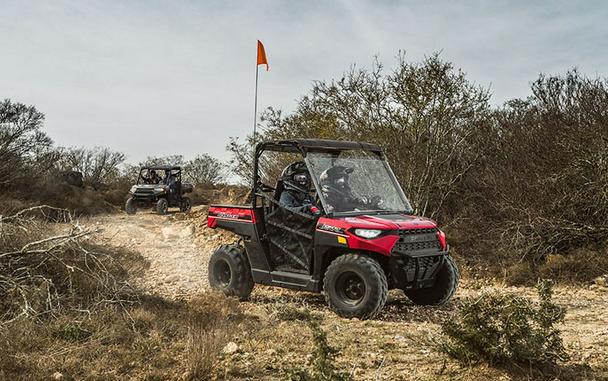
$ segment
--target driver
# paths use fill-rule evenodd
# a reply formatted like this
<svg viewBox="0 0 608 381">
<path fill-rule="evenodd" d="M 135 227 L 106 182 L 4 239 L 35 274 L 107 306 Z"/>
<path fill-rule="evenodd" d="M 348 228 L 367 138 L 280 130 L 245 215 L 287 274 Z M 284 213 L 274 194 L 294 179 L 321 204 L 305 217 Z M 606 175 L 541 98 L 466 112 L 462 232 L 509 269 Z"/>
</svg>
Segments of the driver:
<svg viewBox="0 0 608 381">
<path fill-rule="evenodd" d="M 279 201 L 281 205 L 293 211 L 315 213 L 319 210 L 314 206 L 314 202 L 309 193 L 311 182 L 311 178 L 305 163 L 301 161 L 288 165 L 282 172 L 281 177 L 284 187 L 284 191 L 281 193 Z"/>
<path fill-rule="evenodd" d="M 334 211 L 352 211 L 356 208 L 364 207 L 369 202 L 365 199 L 359 198 L 353 193 L 348 181 L 349 175 L 353 172 L 353 168 L 337 165 L 329 168 L 321 173 L 320 178 L 320 183 L 321 191 L 327 203 L 328 208 Z"/>
<path fill-rule="evenodd" d="M 150 184 L 157 184 L 161 181 L 161 177 L 157 174 L 155 170 L 152 170 L 151 169 L 149 178 Z"/>
</svg>

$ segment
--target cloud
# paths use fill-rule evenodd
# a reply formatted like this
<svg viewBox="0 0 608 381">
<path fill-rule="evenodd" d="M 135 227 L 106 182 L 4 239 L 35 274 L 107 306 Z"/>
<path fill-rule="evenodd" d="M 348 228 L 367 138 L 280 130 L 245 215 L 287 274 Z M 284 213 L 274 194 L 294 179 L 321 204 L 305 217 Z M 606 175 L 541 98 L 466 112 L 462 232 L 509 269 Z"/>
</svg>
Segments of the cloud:
<svg viewBox="0 0 608 381">
<path fill-rule="evenodd" d="M 0 95 L 36 106 L 46 114 L 48 131 L 60 145 L 103 145 L 128 153 L 133 162 L 148 156 L 179 153 L 189 157 L 205 151 L 226 160 L 224 148 L 229 136 L 244 136 L 252 129 L 255 43 L 259 37 L 266 45 L 271 72 L 260 72 L 260 108 L 275 106 L 289 111 L 314 80 L 336 78 L 352 64 L 370 66 L 376 53 L 390 69 L 398 49 L 406 50 L 408 59 L 419 60 L 435 51 L 467 72 L 470 79 L 484 86 L 492 86 L 494 103 L 499 104 L 510 98 L 527 96 L 529 83 L 541 72 L 558 73 L 577 66 L 585 73 L 603 75 L 607 54 L 601 48 L 608 34 L 607 7 L 601 2 L 479 2 L 469 1 L 449 2 L 345 1 L 337 2 L 180 2 L 158 1 L 137 2 L 77 1 L 33 2 L 5 1 L 3 5 L 3 21 L 0 25 L 0 42 L 3 52 L 0 62 Z"/>
</svg>

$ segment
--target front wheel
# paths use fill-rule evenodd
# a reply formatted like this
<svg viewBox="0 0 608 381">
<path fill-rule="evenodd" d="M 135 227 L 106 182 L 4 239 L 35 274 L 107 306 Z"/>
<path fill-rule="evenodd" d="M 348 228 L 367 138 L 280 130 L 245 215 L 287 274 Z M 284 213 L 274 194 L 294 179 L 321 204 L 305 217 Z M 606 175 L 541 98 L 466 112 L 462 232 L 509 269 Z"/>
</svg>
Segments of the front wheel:
<svg viewBox="0 0 608 381">
<path fill-rule="evenodd" d="M 222 245 L 214 251 L 210 259 L 208 267 L 208 277 L 211 288 L 219 290 L 228 296 L 235 296 L 242 300 L 246 300 L 252 292 L 254 285 L 248 260 L 244 248 L 239 245 Z"/>
<path fill-rule="evenodd" d="M 192 206 L 190 198 L 186 197 L 183 197 L 181 201 L 180 207 L 180 211 L 186 213 L 190 211 Z"/>
<path fill-rule="evenodd" d="M 168 203 L 167 199 L 163 198 L 162 198 L 158 200 L 156 206 L 157 213 L 161 215 L 165 215 L 167 213 L 168 209 Z"/>
<path fill-rule="evenodd" d="M 126 213 L 131 215 L 136 213 L 136 209 L 135 200 L 134 202 L 133 198 L 128 198 L 125 204 L 125 209 Z"/>
<path fill-rule="evenodd" d="M 446 255 L 441 268 L 437 271 L 436 280 L 433 287 L 413 290 L 404 290 L 404 292 L 409 299 L 414 303 L 418 305 L 441 305 L 447 303 L 451 298 L 455 292 L 459 281 L 459 272 L 457 267 L 453 260 L 450 256 Z"/>
<path fill-rule="evenodd" d="M 328 267 L 324 277 L 324 291 L 326 300 L 330 308 L 340 316 L 349 318 L 356 317 L 360 319 L 369 319 L 375 317 L 383 308 L 387 300 L 388 290 L 386 275 L 378 262 L 369 256 L 357 254 L 346 254 L 335 259 Z"/>
</svg>

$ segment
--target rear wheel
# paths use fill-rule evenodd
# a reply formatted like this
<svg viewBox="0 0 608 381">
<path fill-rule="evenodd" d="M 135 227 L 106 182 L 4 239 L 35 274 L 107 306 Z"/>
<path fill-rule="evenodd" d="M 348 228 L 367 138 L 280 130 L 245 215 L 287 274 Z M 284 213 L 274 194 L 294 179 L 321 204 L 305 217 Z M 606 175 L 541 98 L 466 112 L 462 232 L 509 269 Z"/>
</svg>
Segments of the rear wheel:
<svg viewBox="0 0 608 381">
<path fill-rule="evenodd" d="M 213 288 L 222 291 L 225 295 L 238 297 L 241 300 L 246 300 L 252 292 L 254 285 L 248 260 L 243 247 L 238 245 L 222 245 L 214 251 L 209 262 L 208 269 L 208 277 L 210 285 Z"/>
<path fill-rule="evenodd" d="M 167 199 L 163 198 L 162 198 L 158 200 L 156 206 L 157 213 L 161 215 L 165 215 L 167 213 L 168 209 L 168 203 Z"/>
<path fill-rule="evenodd" d="M 186 213 L 190 211 L 192 206 L 190 198 L 186 197 L 183 197 L 180 206 L 180 211 Z"/>
<path fill-rule="evenodd" d="M 436 281 L 433 287 L 414 290 L 404 290 L 404 292 L 409 299 L 416 304 L 421 305 L 439 305 L 447 303 L 451 298 L 455 292 L 459 281 L 459 272 L 457 267 L 453 260 L 450 256 L 446 255 L 443 263 L 436 276 Z"/>
<path fill-rule="evenodd" d="M 362 319 L 369 319 L 375 317 L 382 309 L 386 302 L 388 294 L 388 288 L 386 276 L 382 268 L 376 260 L 368 256 L 357 254 L 349 254 L 338 257 L 328 267 L 324 277 L 324 291 L 326 300 L 330 308 L 340 316 L 349 318 L 354 317 Z"/>
<path fill-rule="evenodd" d="M 128 198 L 125 204 L 125 210 L 127 214 L 131 214 L 131 215 L 136 213 L 136 206 L 134 201 L 133 198 Z"/>
</svg>

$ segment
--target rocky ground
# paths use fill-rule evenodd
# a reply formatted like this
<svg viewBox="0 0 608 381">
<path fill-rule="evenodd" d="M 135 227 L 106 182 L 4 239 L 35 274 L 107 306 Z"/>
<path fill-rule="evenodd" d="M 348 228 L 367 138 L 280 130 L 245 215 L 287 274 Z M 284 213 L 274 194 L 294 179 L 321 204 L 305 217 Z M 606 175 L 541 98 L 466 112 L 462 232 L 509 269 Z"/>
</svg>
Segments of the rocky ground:
<svg viewBox="0 0 608 381">
<path fill-rule="evenodd" d="M 227 348 L 221 365 L 224 369 L 220 378 L 235 379 L 283 379 L 308 361 L 312 347 L 311 335 L 305 323 L 281 319 L 283 308 L 307 309 L 320 318 L 323 329 L 327 332 L 329 343 L 339 351 L 335 358 L 338 366 L 356 379 L 384 380 L 453 379 L 514 379 L 546 377 L 550 379 L 608 379 L 608 289 L 600 283 L 596 285 L 556 287 L 554 300 L 567 308 L 566 322 L 562 325 L 564 341 L 573 358 L 556 373 L 543 375 L 543 370 L 494 368 L 486 365 L 464 367 L 440 354 L 434 347 L 441 321 L 448 317 L 453 305 L 439 308 L 415 306 L 408 302 L 400 292 L 392 292 L 385 312 L 377 319 L 370 321 L 349 320 L 337 317 L 326 308 L 322 296 L 264 287 L 256 286 L 250 301 L 242 304 L 248 318 Z M 205 207 L 198 207 L 188 216 L 178 213 L 160 216 L 150 211 L 139 211 L 134 217 L 121 213 L 92 218 L 84 223 L 97 226 L 101 231 L 99 238 L 102 243 L 139 252 L 149 260 L 149 267 L 144 275 L 136 280 L 139 285 L 153 293 L 175 299 L 189 298 L 207 288 L 207 263 L 213 249 L 221 243 L 228 243 L 236 239 L 227 233 L 206 229 Z M 524 287 L 506 287 L 495 281 L 464 279 L 453 302 L 491 290 L 508 291 L 535 297 L 535 290 Z"/>
</svg>

